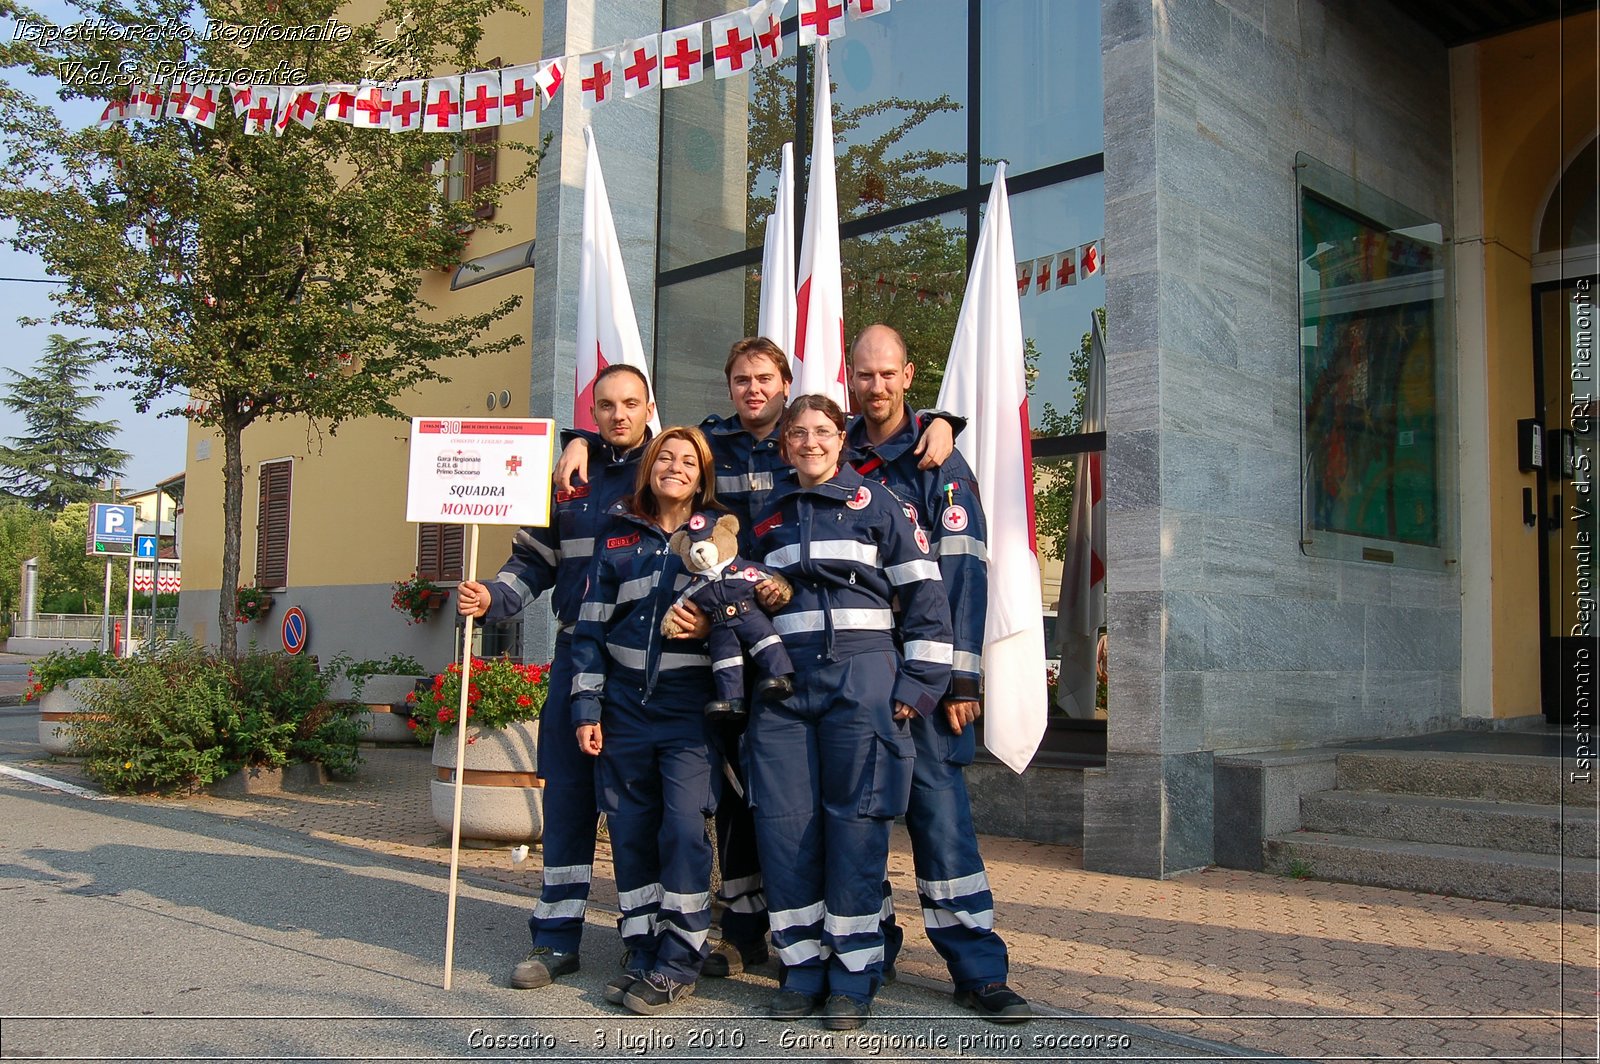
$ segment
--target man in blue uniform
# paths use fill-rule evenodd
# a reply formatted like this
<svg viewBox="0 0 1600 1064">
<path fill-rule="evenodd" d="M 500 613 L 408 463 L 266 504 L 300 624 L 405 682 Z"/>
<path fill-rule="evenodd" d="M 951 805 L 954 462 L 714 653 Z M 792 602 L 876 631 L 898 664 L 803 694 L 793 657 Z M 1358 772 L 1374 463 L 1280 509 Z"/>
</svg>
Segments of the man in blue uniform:
<svg viewBox="0 0 1600 1064">
<path fill-rule="evenodd" d="M 545 783 L 544 863 L 540 898 L 529 920 L 534 949 L 511 971 L 510 985 L 523 989 L 540 987 L 578 970 L 580 938 L 591 880 L 597 821 L 593 757 L 579 751 L 570 709 L 573 678 L 571 642 L 589 577 L 597 536 L 613 503 L 634 489 L 637 465 L 654 411 L 645 376 L 632 366 L 618 364 L 606 367 L 595 379 L 593 412 L 601 448 L 591 476 L 567 489 L 554 489 L 550 527 L 521 529 L 515 536 L 512 554 L 495 579 L 486 583 L 464 580 L 458 590 L 458 610 L 492 623 L 514 617 L 544 591 L 552 591 L 552 610 L 560 626 L 549 678 L 547 701 L 542 709 L 539 772 Z"/>
<path fill-rule="evenodd" d="M 920 433 L 905 396 L 916 372 L 899 334 L 887 325 L 872 325 L 859 334 L 850 354 L 850 382 L 861 415 L 848 427 L 845 457 L 867 480 L 884 483 L 912 510 L 912 518 L 933 543 L 950 608 L 954 638 L 951 681 L 938 713 L 910 722 L 917 755 L 907 819 L 926 932 L 952 974 L 958 1003 L 995 1022 L 1020 1022 L 1032 1015 L 1027 1002 L 1007 986 L 1007 948 L 993 928 L 993 903 L 973 824 L 962 768 L 972 761 L 975 745 L 973 722 L 980 713 L 981 665 L 987 602 L 986 523 L 972 470 L 957 451 L 935 469 L 921 469 L 914 448 Z M 886 967 L 891 964 L 904 935 L 889 915 L 885 930 Z"/>
</svg>

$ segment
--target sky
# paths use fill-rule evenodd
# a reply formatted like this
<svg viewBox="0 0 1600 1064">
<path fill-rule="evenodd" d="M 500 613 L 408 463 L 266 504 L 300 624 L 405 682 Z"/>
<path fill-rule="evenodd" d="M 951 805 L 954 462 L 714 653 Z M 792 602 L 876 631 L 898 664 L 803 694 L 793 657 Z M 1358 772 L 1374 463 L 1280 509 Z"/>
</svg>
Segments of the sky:
<svg viewBox="0 0 1600 1064">
<path fill-rule="evenodd" d="M 46 323 L 34 326 L 21 326 L 18 317 L 47 317 L 55 310 L 48 296 L 54 285 L 35 282 L 49 280 L 44 263 L 36 256 L 13 250 L 8 241 L 15 229 L 8 221 L 0 221 L 0 302 L 0 368 L 29 373 L 45 350 L 47 338 L 54 331 L 72 337 L 83 335 Z M 132 455 L 124 471 L 123 486 L 143 489 L 184 470 L 186 421 L 180 417 L 157 418 L 155 413 L 139 414 L 124 390 L 105 391 L 93 413 L 98 418 L 115 421 L 121 430 L 113 445 Z M 84 100 L 64 104 L 53 96 L 58 83 L 7 71 L 3 77 L 13 85 L 59 107 L 67 124 L 85 126 L 98 118 L 98 108 Z M 77 14 L 58 0 L 32 0 L 31 7 L 60 25 L 78 21 Z M 26 434 L 26 421 L 21 414 L 0 407 L 0 438 L 8 439 Z M 112 367 L 102 367 L 90 381 L 94 386 L 114 386 L 119 378 Z M 0 18 L 0 39 L 11 40 L 16 29 L 15 18 Z M 0 372 L 0 388 L 9 389 L 12 377 Z M 167 405 L 183 405 L 181 399 Z"/>
</svg>

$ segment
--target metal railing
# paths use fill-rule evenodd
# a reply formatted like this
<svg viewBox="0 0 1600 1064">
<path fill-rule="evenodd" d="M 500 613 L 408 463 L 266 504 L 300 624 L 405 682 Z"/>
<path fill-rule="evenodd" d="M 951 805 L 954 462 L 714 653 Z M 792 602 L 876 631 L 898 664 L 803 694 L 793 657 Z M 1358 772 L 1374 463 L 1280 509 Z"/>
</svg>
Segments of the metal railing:
<svg viewBox="0 0 1600 1064">
<path fill-rule="evenodd" d="M 99 643 L 104 638 L 103 619 L 100 615 L 40 614 L 29 620 L 13 615 L 11 622 L 11 635 L 22 638 L 90 640 Z M 149 615 L 135 613 L 132 622 L 131 638 L 142 642 L 153 636 L 171 640 L 176 634 L 176 616 L 158 616 L 153 625 Z M 114 627 L 123 622 L 124 616 L 119 613 L 112 616 L 111 623 Z"/>
</svg>

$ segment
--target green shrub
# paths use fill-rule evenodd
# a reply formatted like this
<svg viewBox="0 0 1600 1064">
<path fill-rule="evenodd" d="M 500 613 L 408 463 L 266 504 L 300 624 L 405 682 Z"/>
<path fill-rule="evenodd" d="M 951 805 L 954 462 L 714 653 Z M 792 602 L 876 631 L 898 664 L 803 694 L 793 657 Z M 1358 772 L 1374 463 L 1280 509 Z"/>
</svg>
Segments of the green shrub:
<svg viewBox="0 0 1600 1064">
<path fill-rule="evenodd" d="M 70 679 L 89 677 L 113 677 L 119 675 L 122 662 L 114 656 L 96 649 L 84 650 L 57 650 L 31 664 L 29 672 L 30 682 L 24 696 L 25 701 L 34 700 Z"/>
</svg>

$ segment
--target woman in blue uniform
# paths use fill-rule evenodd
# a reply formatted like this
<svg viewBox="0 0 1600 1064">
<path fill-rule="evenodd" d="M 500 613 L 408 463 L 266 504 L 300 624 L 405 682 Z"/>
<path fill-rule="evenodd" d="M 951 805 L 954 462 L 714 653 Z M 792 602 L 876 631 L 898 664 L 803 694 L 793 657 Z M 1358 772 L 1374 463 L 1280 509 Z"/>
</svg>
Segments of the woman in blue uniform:
<svg viewBox="0 0 1600 1064">
<path fill-rule="evenodd" d="M 949 608 L 930 543 L 890 490 L 840 463 L 845 419 L 836 403 L 813 394 L 792 401 L 779 426 L 780 444 L 797 477 L 772 498 L 773 509 L 756 523 L 757 555 L 793 584 L 793 599 L 773 619 L 796 669 L 796 692 L 785 702 L 756 705 L 745 740 L 749 790 L 767 893 L 772 941 L 785 967 L 784 984 L 769 1008 L 776 1018 L 802 1017 L 822 1005 L 826 1027 L 846 1030 L 863 1024 L 882 979 L 883 943 L 880 925 L 891 820 L 907 807 L 914 753 L 907 723 L 913 715 L 934 713 L 949 683 L 952 649 Z"/>
<path fill-rule="evenodd" d="M 707 949 L 712 851 L 704 823 L 715 807 L 722 757 L 712 744 L 702 707 L 714 697 L 710 661 L 703 639 L 666 639 L 661 632 L 662 620 L 689 578 L 679 558 L 667 548 L 669 536 L 693 516 L 716 507 L 710 450 L 698 429 L 677 427 L 655 436 L 641 458 L 635 492 L 612 507 L 612 521 L 597 538 L 595 566 L 573 638 L 574 673 L 572 712 L 580 750 L 596 756 L 596 802 L 608 819 L 621 911 L 619 928 L 628 951 L 624 974 L 606 987 L 606 998 L 641 1014 L 659 1013 L 693 992 Z"/>
</svg>

